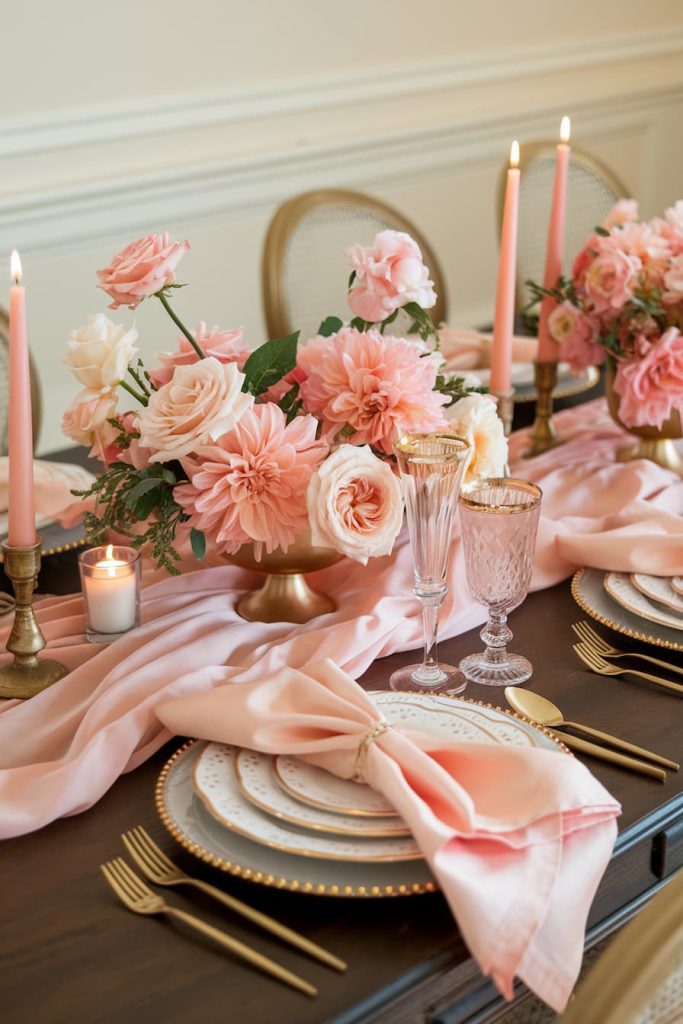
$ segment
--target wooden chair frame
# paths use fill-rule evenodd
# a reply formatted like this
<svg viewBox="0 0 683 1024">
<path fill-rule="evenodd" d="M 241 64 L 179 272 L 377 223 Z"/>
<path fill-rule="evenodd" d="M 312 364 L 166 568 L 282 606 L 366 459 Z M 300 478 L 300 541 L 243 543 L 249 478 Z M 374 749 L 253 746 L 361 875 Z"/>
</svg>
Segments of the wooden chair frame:
<svg viewBox="0 0 683 1024">
<path fill-rule="evenodd" d="M 413 223 L 391 206 L 372 196 L 351 190 L 341 189 L 321 189 L 307 192 L 294 197 L 280 206 L 271 220 L 265 239 L 262 258 L 262 291 L 265 317 L 269 338 L 286 336 L 298 327 L 289 321 L 283 283 L 284 258 L 289 238 L 301 220 L 313 210 L 329 206 L 343 204 L 357 207 L 375 214 L 395 225 L 397 229 L 407 232 L 419 245 L 437 292 L 437 301 L 430 313 L 436 325 L 446 320 L 447 301 L 445 282 L 441 267 L 431 246 Z"/>
</svg>

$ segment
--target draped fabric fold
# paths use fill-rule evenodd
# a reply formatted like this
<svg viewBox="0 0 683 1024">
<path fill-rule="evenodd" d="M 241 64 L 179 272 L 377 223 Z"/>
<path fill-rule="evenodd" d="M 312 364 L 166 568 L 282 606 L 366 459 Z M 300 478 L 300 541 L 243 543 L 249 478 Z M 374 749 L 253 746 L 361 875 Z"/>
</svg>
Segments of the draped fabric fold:
<svg viewBox="0 0 683 1024">
<path fill-rule="evenodd" d="M 545 749 L 440 741 L 416 732 L 386 727 L 366 691 L 328 659 L 298 670 L 285 667 L 270 676 L 237 686 L 224 686 L 161 704 L 156 713 L 169 731 L 272 753 L 291 753 L 345 778 L 354 778 L 360 761 L 367 784 L 385 794 L 410 827 L 443 890 L 463 936 L 476 960 L 508 999 L 516 975 L 559 1013 L 564 1007 L 577 977 L 582 957 L 586 918 L 596 889 L 613 849 L 619 805 L 576 759 Z"/>
</svg>

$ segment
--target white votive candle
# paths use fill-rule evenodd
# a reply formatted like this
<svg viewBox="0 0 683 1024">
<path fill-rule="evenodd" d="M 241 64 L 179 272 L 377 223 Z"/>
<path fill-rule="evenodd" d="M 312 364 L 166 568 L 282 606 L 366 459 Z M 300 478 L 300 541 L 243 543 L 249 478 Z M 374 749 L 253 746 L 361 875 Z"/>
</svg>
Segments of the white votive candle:
<svg viewBox="0 0 683 1024">
<path fill-rule="evenodd" d="M 139 553 L 133 549 L 109 545 L 105 548 L 94 548 L 83 553 L 80 558 L 81 578 L 84 598 L 88 638 L 101 641 L 111 639 L 135 627 L 139 622 Z"/>
</svg>

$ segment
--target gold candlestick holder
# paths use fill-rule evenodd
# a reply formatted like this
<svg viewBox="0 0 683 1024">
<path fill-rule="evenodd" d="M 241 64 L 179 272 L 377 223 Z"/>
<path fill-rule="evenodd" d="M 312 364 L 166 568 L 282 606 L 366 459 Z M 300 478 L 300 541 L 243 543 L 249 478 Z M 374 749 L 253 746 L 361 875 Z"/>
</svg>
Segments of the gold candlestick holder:
<svg viewBox="0 0 683 1024">
<path fill-rule="evenodd" d="M 14 657 L 12 662 L 0 668 L 0 698 L 27 699 L 37 694 L 62 678 L 68 671 L 64 665 L 52 659 L 39 659 L 38 654 L 46 646 L 46 642 L 35 617 L 33 606 L 33 597 L 41 562 L 41 542 L 39 537 L 34 544 L 29 546 L 12 546 L 2 542 L 5 572 L 12 583 L 16 600 L 14 620 L 6 648 Z"/>
<path fill-rule="evenodd" d="M 553 408 L 553 394 L 557 381 L 557 362 L 536 362 L 534 364 L 534 376 L 536 392 L 536 409 L 534 423 L 530 434 L 531 446 L 523 455 L 526 459 L 542 453 L 560 443 L 552 420 Z"/>
</svg>

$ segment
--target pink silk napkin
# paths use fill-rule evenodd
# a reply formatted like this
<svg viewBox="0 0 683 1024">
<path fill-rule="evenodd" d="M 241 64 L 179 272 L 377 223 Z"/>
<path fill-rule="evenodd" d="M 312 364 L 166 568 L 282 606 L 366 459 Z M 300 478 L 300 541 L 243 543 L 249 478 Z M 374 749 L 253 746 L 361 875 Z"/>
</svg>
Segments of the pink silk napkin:
<svg viewBox="0 0 683 1024">
<path fill-rule="evenodd" d="M 94 480 L 94 475 L 82 467 L 77 465 L 40 460 L 34 460 L 34 486 L 37 524 L 59 517 L 74 501 L 71 489 L 86 490 Z M 8 456 L 0 456 L 0 534 L 6 532 L 6 511 L 8 507 Z"/>
<path fill-rule="evenodd" d="M 438 330 L 442 354 L 446 360 L 447 368 L 451 370 L 471 370 L 489 367 L 492 335 L 474 330 L 453 328 L 443 324 Z M 512 358 L 514 362 L 531 362 L 536 356 L 538 348 L 538 339 L 534 337 L 514 336 L 512 343 Z"/>
<path fill-rule="evenodd" d="M 586 919 L 596 889 L 613 849 L 620 806 L 578 760 L 549 750 L 438 741 L 423 734 L 387 726 L 365 691 L 329 659 L 297 670 L 285 667 L 269 677 L 236 686 L 224 686 L 159 705 L 156 712 L 169 731 L 272 753 L 292 753 L 347 779 L 358 775 L 386 796 L 410 827 L 448 901 L 466 943 L 479 964 L 509 1000 L 516 975 L 559 1013 L 565 1007 L 581 965 Z"/>
<path fill-rule="evenodd" d="M 86 643 L 81 595 L 43 599 L 36 608 L 51 653 L 70 668 L 67 678 L 27 702 L 0 702 L 0 839 L 21 834 L 92 806 L 124 771 L 135 768 L 171 737 L 155 717 L 155 705 L 174 696 L 200 692 L 228 681 L 243 682 L 269 675 L 284 665 L 299 668 L 314 659 L 330 658 L 356 678 L 377 658 L 421 646 L 421 612 L 412 594 L 412 562 L 407 536 L 401 535 L 390 557 L 373 560 L 365 567 L 348 559 L 310 577 L 312 585 L 336 598 L 338 610 L 303 625 L 247 623 L 235 613 L 235 602 L 247 589 L 259 585 L 259 577 L 225 564 L 203 569 L 188 558 L 182 578 L 170 578 L 147 569 L 142 597 L 142 625 L 108 648 Z M 649 462 L 616 463 L 615 453 L 628 439 L 609 419 L 603 402 L 594 402 L 558 415 L 555 422 L 568 442 L 535 459 L 513 463 L 513 472 L 538 481 L 544 492 L 533 586 L 538 589 L 558 582 L 583 563 L 618 570 L 683 573 L 683 480 Z M 484 622 L 485 612 L 468 597 L 460 538 L 456 530 L 450 551 L 449 592 L 441 614 L 440 637 L 454 637 Z M 524 432 L 513 437 L 511 447 L 515 459 L 527 445 Z M 0 646 L 6 642 L 10 621 L 4 618 Z M 567 645 L 573 637 L 567 622 Z"/>
</svg>

